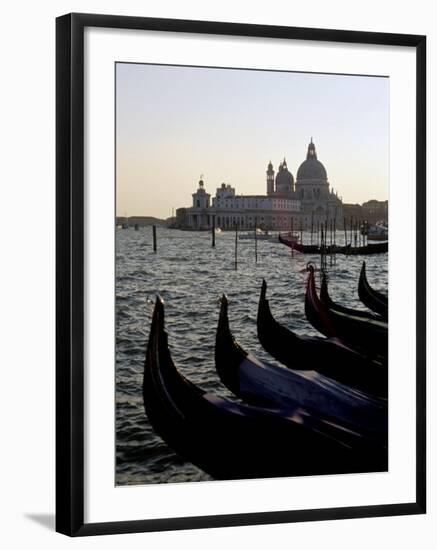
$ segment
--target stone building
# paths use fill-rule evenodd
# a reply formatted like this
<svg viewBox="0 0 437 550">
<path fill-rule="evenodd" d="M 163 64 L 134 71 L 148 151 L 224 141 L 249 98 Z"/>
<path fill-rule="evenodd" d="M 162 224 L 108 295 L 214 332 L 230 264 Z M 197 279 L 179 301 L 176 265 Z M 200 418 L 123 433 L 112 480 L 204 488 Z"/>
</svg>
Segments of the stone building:
<svg viewBox="0 0 437 550">
<path fill-rule="evenodd" d="M 270 160 L 266 173 L 266 195 L 237 195 L 233 186 L 224 183 L 218 188 L 210 204 L 210 195 L 205 191 L 203 179 L 200 179 L 197 191 L 192 194 L 192 206 L 188 208 L 181 208 L 176 211 L 176 226 L 194 229 L 205 229 L 212 226 L 214 215 L 216 228 L 229 229 L 238 226 L 243 229 L 249 229 L 255 226 L 273 230 L 289 230 L 292 218 L 296 229 L 302 224 L 303 229 L 310 229 L 311 223 L 315 224 L 319 221 L 336 220 L 339 225 L 343 215 L 341 200 L 330 187 L 325 167 L 317 158 L 316 148 L 311 138 L 307 153 L 307 157 L 297 170 L 296 182 L 288 167 L 285 157 L 280 164 L 276 173 Z"/>
</svg>

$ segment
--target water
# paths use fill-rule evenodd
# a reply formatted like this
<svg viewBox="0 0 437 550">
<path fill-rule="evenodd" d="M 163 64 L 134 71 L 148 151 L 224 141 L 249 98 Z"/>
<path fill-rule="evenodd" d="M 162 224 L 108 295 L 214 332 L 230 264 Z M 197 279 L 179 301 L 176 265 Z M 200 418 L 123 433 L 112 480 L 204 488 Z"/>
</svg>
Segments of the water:
<svg viewBox="0 0 437 550">
<path fill-rule="evenodd" d="M 153 252 L 151 226 L 138 230 L 116 230 L 116 485 L 209 480 L 209 476 L 174 453 L 154 432 L 145 415 L 142 397 L 142 378 L 146 346 L 155 296 L 160 293 L 165 303 L 166 326 L 173 360 L 184 375 L 204 389 L 222 396 L 232 397 L 219 381 L 214 364 L 214 347 L 220 297 L 224 292 L 228 296 L 230 326 L 235 336 L 245 349 L 266 360 L 274 362 L 258 343 L 256 332 L 256 314 L 262 278 L 266 278 L 268 297 L 273 314 L 277 320 L 300 334 L 318 335 L 305 318 L 304 298 L 307 273 L 305 268 L 308 261 L 319 262 L 319 257 L 296 254 L 292 260 L 289 248 L 277 243 L 258 241 L 258 263 L 255 264 L 254 241 L 238 240 L 238 271 L 234 269 L 235 234 L 231 232 L 216 234 L 216 248 L 211 248 L 211 232 L 187 232 L 158 228 L 158 253 Z M 329 291 L 334 300 L 353 308 L 364 308 L 358 298 L 357 285 L 363 257 L 336 255 L 336 265 L 331 265 L 328 257 Z M 387 292 L 388 276 L 388 254 L 365 257 L 368 280 L 374 288 Z M 311 237 L 304 232 L 303 242 L 308 245 Z M 337 234 L 337 244 L 343 244 L 341 235 Z"/>
</svg>

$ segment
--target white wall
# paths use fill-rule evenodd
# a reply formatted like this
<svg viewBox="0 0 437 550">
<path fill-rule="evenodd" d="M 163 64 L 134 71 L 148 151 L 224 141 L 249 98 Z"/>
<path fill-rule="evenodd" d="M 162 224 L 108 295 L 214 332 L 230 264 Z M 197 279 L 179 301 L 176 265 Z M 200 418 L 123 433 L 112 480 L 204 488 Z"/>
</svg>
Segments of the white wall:
<svg viewBox="0 0 437 550">
<path fill-rule="evenodd" d="M 193 0 L 162 0 L 155 4 L 132 0 L 98 2 L 94 0 L 60 0 L 56 2 L 8 2 L 3 5 L 1 41 L 1 101 L 2 161 L 1 166 L 2 208 L 1 331 L 2 338 L 0 400 L 2 413 L 0 486 L 1 524 L 0 540 L 4 549 L 24 547 L 55 549 L 71 547 L 116 548 L 127 545 L 131 548 L 171 548 L 177 544 L 179 548 L 236 548 L 240 545 L 255 548 L 317 548 L 360 549 L 392 547 L 429 549 L 435 548 L 437 531 L 435 464 L 436 460 L 436 399 L 429 399 L 430 424 L 434 432 L 429 431 L 429 514 L 425 516 L 360 520 L 155 534 L 145 534 L 72 540 L 53 533 L 54 489 L 54 165 L 55 63 L 55 16 L 72 11 L 181 18 L 220 20 L 375 31 L 428 34 L 429 97 L 437 97 L 436 64 L 437 33 L 432 1 L 420 0 L 403 5 L 393 0 L 383 2 L 371 0 L 357 4 L 348 0 L 298 2 L 274 0 L 248 3 L 241 0 L 224 0 L 209 2 Z M 435 184 L 437 177 L 433 153 L 437 150 L 436 127 L 429 130 L 429 203 L 436 204 Z M 429 349 L 429 395 L 434 396 L 437 389 L 437 351 Z M 430 281 L 437 277 L 435 259 L 429 257 Z M 435 120 L 436 101 L 429 103 L 429 121 Z M 429 288 L 429 306 L 436 303 L 435 286 Z M 437 327 L 434 319 L 430 326 L 430 347 Z M 434 228 L 430 227 L 429 242 L 436 236 Z"/>
</svg>

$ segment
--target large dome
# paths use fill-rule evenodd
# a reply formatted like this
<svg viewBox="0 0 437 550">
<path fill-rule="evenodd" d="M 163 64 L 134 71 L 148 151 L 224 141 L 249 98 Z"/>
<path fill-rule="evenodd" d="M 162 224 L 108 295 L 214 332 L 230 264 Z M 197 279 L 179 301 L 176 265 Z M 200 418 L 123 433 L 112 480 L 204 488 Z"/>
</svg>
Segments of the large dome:
<svg viewBox="0 0 437 550">
<path fill-rule="evenodd" d="M 317 156 L 315 146 L 311 139 L 311 141 L 308 147 L 307 159 L 301 164 L 297 172 L 297 179 L 318 179 L 327 180 L 327 173 L 325 168 L 321 162 L 317 160 Z"/>
</svg>

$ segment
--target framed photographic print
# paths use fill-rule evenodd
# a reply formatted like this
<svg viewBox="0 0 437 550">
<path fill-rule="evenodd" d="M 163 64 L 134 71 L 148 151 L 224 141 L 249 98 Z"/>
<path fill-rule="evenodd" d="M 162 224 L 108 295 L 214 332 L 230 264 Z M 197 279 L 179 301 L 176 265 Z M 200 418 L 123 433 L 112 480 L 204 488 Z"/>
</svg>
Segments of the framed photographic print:
<svg viewBox="0 0 437 550">
<path fill-rule="evenodd" d="M 421 36 L 69 13 L 57 20 L 57 531 L 73 536 L 425 513 L 425 37 Z"/>
</svg>

